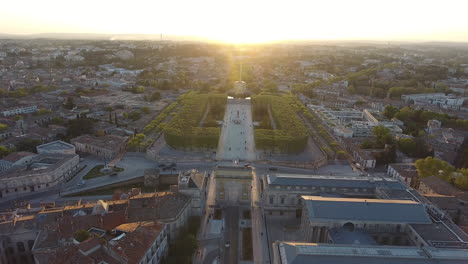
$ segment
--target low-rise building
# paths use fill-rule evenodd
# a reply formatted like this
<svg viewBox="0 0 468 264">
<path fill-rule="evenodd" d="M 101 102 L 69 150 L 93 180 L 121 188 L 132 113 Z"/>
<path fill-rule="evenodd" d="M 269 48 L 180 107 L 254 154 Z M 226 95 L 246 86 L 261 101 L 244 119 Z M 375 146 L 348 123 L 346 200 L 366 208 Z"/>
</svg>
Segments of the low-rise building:
<svg viewBox="0 0 468 264">
<path fill-rule="evenodd" d="M 461 130 L 455 130 L 451 128 L 441 128 L 437 129 L 431 129 L 432 132 L 427 136 L 427 140 L 428 144 L 432 149 L 436 158 L 440 159 L 452 164 L 456 161 L 457 155 L 465 140 L 468 139 L 468 132 Z"/>
<path fill-rule="evenodd" d="M 407 103 L 413 103 L 416 105 L 434 105 L 442 108 L 447 109 L 459 110 L 465 106 L 465 103 L 468 99 L 465 97 L 461 97 L 453 95 L 446 95 L 443 93 L 429 93 L 427 94 L 416 94 L 402 95 L 402 99 Z"/>
<path fill-rule="evenodd" d="M 462 191 L 453 186 L 449 183 L 443 180 L 436 176 L 430 176 L 428 177 L 422 178 L 420 181 L 418 190 L 423 194 L 426 195 L 435 195 L 454 196 L 458 194 L 462 193 Z"/>
<path fill-rule="evenodd" d="M 22 114 L 27 114 L 36 112 L 38 109 L 36 105 L 32 105 L 30 106 L 26 106 L 18 107 L 7 109 L 1 110 L 1 114 L 5 117 L 7 117 Z"/>
<path fill-rule="evenodd" d="M 134 264 L 146 263 L 151 264 L 159 264 L 165 256 L 167 256 L 168 249 L 167 224 L 161 224 L 154 222 L 138 222 L 136 223 L 128 223 L 117 226 L 115 229 L 117 237 L 109 241 L 112 251 L 126 261 L 123 263 Z"/>
<path fill-rule="evenodd" d="M 132 263 L 136 264 L 145 263 L 159 263 L 167 254 L 167 249 L 170 241 L 174 242 L 176 236 L 186 225 L 191 212 L 191 198 L 183 194 L 171 192 L 140 194 L 133 189 L 126 197 L 120 200 L 89 202 L 76 202 L 56 208 L 54 203 L 44 204 L 36 208 L 27 207 L 17 208 L 11 212 L 0 213 L 0 263 L 55 264 L 69 263 L 71 258 L 76 263 Z M 89 238 L 80 242 L 76 239 L 76 231 L 87 231 Z"/>
<path fill-rule="evenodd" d="M 88 153 L 95 156 L 102 157 L 108 159 L 112 159 L 125 149 L 125 144 L 128 138 L 112 135 L 108 135 L 97 137 L 89 135 L 84 135 L 70 140 L 75 147 L 77 152 Z"/>
<path fill-rule="evenodd" d="M 418 174 L 415 166 L 414 163 L 396 163 L 392 164 L 389 164 L 387 170 L 387 174 L 392 177 L 398 179 L 403 182 L 408 186 L 413 188 L 417 188 L 418 182 Z"/>
<path fill-rule="evenodd" d="M 188 219 L 192 212 L 191 205 L 191 198 L 188 196 L 178 192 L 163 192 L 161 193 L 157 193 L 141 194 L 131 197 L 128 202 L 128 220 L 133 222 L 138 221 L 146 221 L 157 220 L 168 225 L 167 229 L 169 240 L 174 240 L 178 235 L 181 228 L 187 223 Z"/>
<path fill-rule="evenodd" d="M 309 175 L 276 173 L 265 175 L 262 179 L 264 209 L 268 215 L 290 215 L 298 217 L 302 206 L 301 195 L 327 195 L 332 194 L 337 196 L 352 197 L 368 197 L 370 198 L 378 196 L 376 192 L 377 189 L 383 190 L 387 189 L 394 190 L 401 190 L 405 188 L 398 180 L 390 178 L 372 177 L 344 176 Z"/>
<path fill-rule="evenodd" d="M 15 166 L 23 166 L 28 164 L 32 161 L 33 157 L 37 155 L 37 154 L 29 152 L 13 152 L 15 153 L 11 153 L 2 159 L 0 161 L 0 171 L 3 171 L 11 168 Z"/>
<path fill-rule="evenodd" d="M 180 192 L 189 196 L 192 198 L 192 215 L 202 215 L 205 207 L 206 197 L 207 193 L 206 192 L 207 179 L 208 179 L 206 172 L 200 172 L 196 170 L 192 170 L 188 171 L 181 171 L 178 176 L 178 188 Z"/>
<path fill-rule="evenodd" d="M 432 224 L 431 219 L 427 213 L 424 205 L 410 200 L 398 200 L 355 198 L 341 198 L 314 196 L 302 196 L 303 204 L 303 208 L 301 222 L 301 232 L 303 235 L 303 241 L 319 243 L 327 243 L 329 240 L 329 233 L 332 228 L 343 228 L 349 231 L 360 230 L 367 233 L 380 243 L 393 245 L 406 244 L 407 238 L 402 233 L 407 229 L 409 224 Z"/>
<path fill-rule="evenodd" d="M 58 140 L 59 141 L 55 141 L 40 145 L 36 146 L 36 149 L 39 154 L 66 154 L 64 155 L 71 154 L 76 154 L 75 151 L 75 146 L 71 144 Z"/>
<path fill-rule="evenodd" d="M 70 178 L 78 167 L 79 159 L 78 155 L 46 154 L 39 154 L 32 159 L 27 165 L 13 167 L 0 173 L 0 199 L 6 197 L 33 192 L 44 191 Z"/>
<path fill-rule="evenodd" d="M 375 168 L 376 164 L 376 160 L 375 156 L 376 154 L 384 151 L 383 149 L 362 149 L 358 148 L 353 151 L 353 156 L 354 160 L 356 160 L 358 164 L 360 164 L 361 168 L 369 169 L 370 168 Z"/>
<path fill-rule="evenodd" d="M 410 263 L 425 264 L 431 264 L 435 263 L 444 264 L 467 263 L 468 256 L 465 250 L 457 249 L 446 249 L 442 250 L 434 248 L 406 247 L 398 246 L 362 245 L 357 244 L 339 245 L 296 242 L 292 242 L 276 241 L 273 245 L 273 264 L 301 264 L 309 263 L 332 264 L 340 263 L 341 264 L 352 264 L 356 263 L 377 264 L 385 263 L 388 264 L 406 264 Z"/>
</svg>

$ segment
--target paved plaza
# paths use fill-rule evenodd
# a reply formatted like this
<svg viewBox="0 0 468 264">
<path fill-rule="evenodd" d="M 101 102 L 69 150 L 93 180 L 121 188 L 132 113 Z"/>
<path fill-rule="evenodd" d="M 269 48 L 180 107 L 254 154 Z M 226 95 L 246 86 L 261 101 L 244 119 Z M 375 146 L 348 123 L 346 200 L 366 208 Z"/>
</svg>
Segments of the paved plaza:
<svg viewBox="0 0 468 264">
<path fill-rule="evenodd" d="M 243 160 L 252 161 L 256 159 L 254 136 L 254 132 L 253 128 L 252 119 L 251 104 L 250 100 L 244 99 L 228 99 L 226 110 L 216 158 L 218 160 Z"/>
</svg>

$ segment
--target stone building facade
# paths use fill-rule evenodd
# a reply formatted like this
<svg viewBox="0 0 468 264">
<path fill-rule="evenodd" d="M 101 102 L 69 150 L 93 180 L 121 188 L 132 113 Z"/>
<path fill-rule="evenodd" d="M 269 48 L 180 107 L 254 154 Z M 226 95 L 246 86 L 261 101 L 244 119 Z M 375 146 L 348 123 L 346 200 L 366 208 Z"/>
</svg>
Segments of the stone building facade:
<svg viewBox="0 0 468 264">
<path fill-rule="evenodd" d="M 39 154 L 33 158 L 31 162 L 24 166 L 13 167 L 10 169 L 0 173 L 0 198 L 35 192 L 44 191 L 70 178 L 77 169 L 79 161 L 79 155 Z"/>
<path fill-rule="evenodd" d="M 277 173 L 264 175 L 262 182 L 264 207 L 267 215 L 286 215 L 300 217 L 302 206 L 301 195 L 331 195 L 347 197 L 373 198 L 377 196 L 376 191 L 377 188 L 386 189 L 396 189 L 400 190 L 405 188 L 397 179 L 374 177 L 336 176 L 314 175 L 286 174 Z"/>
<path fill-rule="evenodd" d="M 128 138 L 112 135 L 108 135 L 97 137 L 89 135 L 84 135 L 70 140 L 75 147 L 77 152 L 87 153 L 95 156 L 100 157 L 107 159 L 112 159 L 125 149 L 126 142 Z"/>
</svg>

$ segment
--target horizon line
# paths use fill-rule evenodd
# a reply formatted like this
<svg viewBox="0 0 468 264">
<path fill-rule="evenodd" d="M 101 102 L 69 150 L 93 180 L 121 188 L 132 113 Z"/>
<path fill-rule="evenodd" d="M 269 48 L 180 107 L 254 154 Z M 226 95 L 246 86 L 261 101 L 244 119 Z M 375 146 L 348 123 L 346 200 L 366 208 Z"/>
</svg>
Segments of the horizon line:
<svg viewBox="0 0 468 264">
<path fill-rule="evenodd" d="M 58 40 L 62 39 L 79 40 L 98 40 L 84 37 L 75 38 L 64 36 L 67 35 L 85 35 L 106 37 L 119 36 L 143 36 L 159 38 L 162 36 L 167 36 L 185 38 L 190 38 L 192 39 L 182 40 L 161 39 L 164 41 L 190 41 L 213 42 L 244 45 L 277 43 L 286 42 L 296 42 L 319 41 L 342 42 L 377 42 L 381 43 L 390 42 L 405 42 L 409 44 L 439 43 L 462 44 L 468 44 L 468 41 L 452 40 L 434 40 L 428 39 L 424 40 L 420 39 L 359 39 L 344 38 L 318 39 L 311 38 L 303 39 L 299 38 L 285 39 L 281 39 L 266 41 L 255 42 L 251 43 L 247 42 L 243 43 L 234 43 L 204 36 L 196 35 L 153 33 L 100 33 L 78 32 L 52 32 L 30 33 L 6 33 L 0 32 L 0 39 L 18 39 L 22 38 L 39 39 L 54 39 Z M 64 35 L 60 38 L 48 37 L 40 37 L 40 35 Z M 146 40 L 142 38 L 134 38 L 132 39 L 116 39 L 119 40 L 125 40 L 129 41 Z M 113 40 L 111 39 L 100 39 L 103 40 Z M 158 39 L 150 39 L 153 40 L 160 40 Z"/>
</svg>

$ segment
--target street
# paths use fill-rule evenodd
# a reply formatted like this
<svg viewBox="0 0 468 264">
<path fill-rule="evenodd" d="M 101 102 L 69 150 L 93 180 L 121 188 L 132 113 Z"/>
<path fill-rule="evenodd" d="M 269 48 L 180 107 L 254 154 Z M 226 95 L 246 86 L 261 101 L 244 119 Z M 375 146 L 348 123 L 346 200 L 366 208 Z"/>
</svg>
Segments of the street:
<svg viewBox="0 0 468 264">
<path fill-rule="evenodd" d="M 252 234 L 254 263 L 269 263 L 269 243 L 267 239 L 265 225 L 261 196 L 261 191 L 260 180 L 254 168 L 252 172 L 253 176 L 252 181 L 252 206 L 251 210 L 252 226 Z"/>
<path fill-rule="evenodd" d="M 237 264 L 239 261 L 240 252 L 239 249 L 239 235 L 240 231 L 239 222 L 239 215 L 240 208 L 237 206 L 231 206 L 224 209 L 224 218 L 226 227 L 225 230 L 225 243 L 230 243 L 229 247 L 225 248 L 224 260 L 223 263 L 226 264 Z"/>
</svg>

